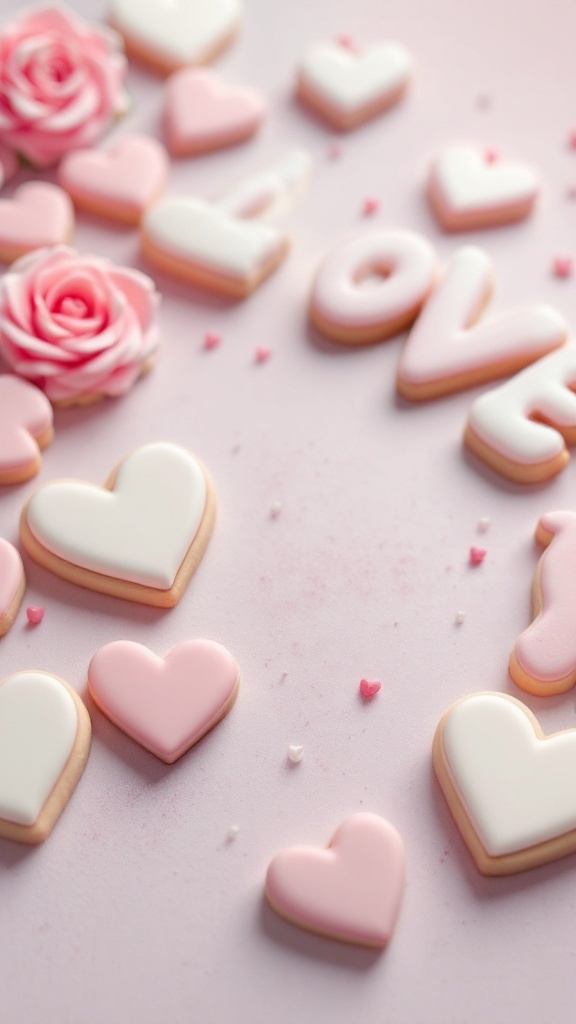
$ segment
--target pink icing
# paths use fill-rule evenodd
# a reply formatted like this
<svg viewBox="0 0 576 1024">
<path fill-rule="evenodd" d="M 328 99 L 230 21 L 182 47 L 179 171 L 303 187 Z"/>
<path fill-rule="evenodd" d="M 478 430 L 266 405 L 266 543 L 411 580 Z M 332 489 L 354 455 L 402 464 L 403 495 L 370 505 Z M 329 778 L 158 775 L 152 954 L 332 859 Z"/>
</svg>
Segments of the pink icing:
<svg viewBox="0 0 576 1024">
<path fill-rule="evenodd" d="M 204 150 L 216 148 L 233 143 L 251 135 L 258 127 L 266 113 L 267 105 L 263 97 L 253 88 L 227 86 L 214 71 L 203 68 L 185 68 L 172 75 L 166 84 L 164 116 L 168 147 L 175 152 L 185 148 Z"/>
<path fill-rule="evenodd" d="M 549 546 L 542 556 L 539 567 L 539 587 L 541 592 L 542 610 L 538 616 L 516 641 L 514 651 L 521 668 L 532 678 L 539 681 L 552 683 L 573 675 L 576 683 L 576 632 L 575 628 L 576 606 L 576 513 L 567 511 L 544 514 L 539 521 L 539 528 L 548 535 Z"/>
<path fill-rule="evenodd" d="M 475 246 L 466 246 L 457 251 L 447 266 L 443 279 L 427 301 L 403 348 L 398 367 L 398 379 L 412 385 L 429 385 L 453 376 L 473 374 L 482 369 L 482 380 L 499 376 L 499 365 L 504 359 L 513 361 L 515 369 L 525 366 L 562 344 L 566 339 L 567 328 L 563 318 L 549 307 L 538 305 L 527 306 L 501 315 L 486 324 L 470 327 L 483 308 L 492 290 L 493 276 L 491 259 L 485 251 Z M 487 371 L 492 365 L 494 370 L 490 375 Z"/>
<path fill-rule="evenodd" d="M 384 327 L 407 314 L 420 305 L 433 285 L 436 268 L 436 259 L 433 248 L 427 240 L 418 234 L 398 229 L 375 229 L 361 233 L 340 244 L 329 254 L 320 268 L 313 285 L 312 301 L 319 313 L 329 320 L 352 328 L 380 324 Z"/>
<path fill-rule="evenodd" d="M 123 139 L 108 151 L 79 150 L 67 155 L 61 163 L 58 176 L 60 184 L 73 194 L 84 195 L 89 199 L 105 201 L 142 213 L 162 191 L 169 167 L 168 158 L 163 146 L 151 137 L 134 135 Z"/>
<path fill-rule="evenodd" d="M 52 406 L 42 392 L 32 385 L 10 374 L 2 374 L 0 378 L 0 474 L 28 465 L 38 459 L 38 446 L 35 439 L 41 436 L 51 428 L 53 419 Z"/>
<path fill-rule="evenodd" d="M 92 658 L 88 673 L 89 688 L 94 701 L 119 728 L 166 763 L 173 763 L 212 727 L 226 711 L 238 684 L 238 666 L 229 652 L 222 645 L 206 640 L 195 640 L 181 643 L 162 659 L 141 644 L 125 641 L 113 642 L 101 648 Z"/>
<path fill-rule="evenodd" d="M 22 582 L 24 571 L 22 560 L 16 548 L 5 539 L 0 538 L 0 622 L 5 614 L 12 608 Z"/>
<path fill-rule="evenodd" d="M 404 848 L 399 834 L 389 822 L 372 813 L 359 813 L 347 818 L 338 828 L 327 851 L 305 846 L 296 846 L 281 852 L 270 863 L 266 879 L 266 894 L 273 907 L 294 924 L 343 941 L 380 947 L 386 945 L 391 937 L 399 909 L 404 883 Z"/>
<path fill-rule="evenodd" d="M 44 182 L 27 182 L 18 188 L 11 199 L 0 200 L 0 245 L 22 252 L 26 252 L 45 246 L 55 245 L 68 240 L 74 223 L 72 204 L 66 193 L 56 185 Z"/>
</svg>

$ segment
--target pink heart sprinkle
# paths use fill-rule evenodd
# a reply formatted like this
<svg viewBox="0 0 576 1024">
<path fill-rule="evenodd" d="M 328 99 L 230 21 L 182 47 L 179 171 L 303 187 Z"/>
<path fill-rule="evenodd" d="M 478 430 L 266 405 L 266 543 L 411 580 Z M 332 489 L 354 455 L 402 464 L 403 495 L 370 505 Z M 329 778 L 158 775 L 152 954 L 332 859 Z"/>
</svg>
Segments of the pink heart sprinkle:
<svg viewBox="0 0 576 1024">
<path fill-rule="evenodd" d="M 486 549 L 479 547 L 474 546 L 470 548 L 469 557 L 470 564 L 473 566 L 477 566 L 482 563 L 487 553 Z"/>
<path fill-rule="evenodd" d="M 42 620 L 44 616 L 45 612 L 45 608 L 38 606 L 30 606 L 26 609 L 26 613 L 28 620 L 31 625 L 35 625 L 39 624 Z"/>
<path fill-rule="evenodd" d="M 209 331 L 205 334 L 203 346 L 205 350 L 211 350 L 218 347 L 221 342 L 221 337 L 218 333 Z"/>
<path fill-rule="evenodd" d="M 374 214 L 378 212 L 380 205 L 379 200 L 373 197 L 369 197 L 364 200 L 363 207 L 363 213 L 366 217 Z"/>
<path fill-rule="evenodd" d="M 484 155 L 485 161 L 490 164 L 497 162 L 499 158 L 499 152 L 494 148 L 486 148 Z"/>
<path fill-rule="evenodd" d="M 271 354 L 271 350 L 265 347 L 258 347 L 255 352 L 255 361 L 257 364 L 261 364 L 265 362 L 270 358 Z"/>
<path fill-rule="evenodd" d="M 366 679 L 362 679 L 360 682 L 359 687 L 360 692 L 363 697 L 368 700 L 374 697 L 376 693 L 380 690 L 382 685 L 380 681 L 370 681 Z"/>
<path fill-rule="evenodd" d="M 573 271 L 573 260 L 569 257 L 557 257 L 553 260 L 553 264 L 552 268 L 554 276 L 561 278 L 567 278 L 571 276 Z"/>
<path fill-rule="evenodd" d="M 571 131 L 568 138 L 568 142 L 569 148 L 574 149 L 576 149 L 576 130 L 572 130 L 574 131 Z"/>
<path fill-rule="evenodd" d="M 342 154 L 342 148 L 336 143 L 334 143 L 329 146 L 328 153 L 328 157 L 332 160 L 336 160 L 340 158 Z"/>
</svg>

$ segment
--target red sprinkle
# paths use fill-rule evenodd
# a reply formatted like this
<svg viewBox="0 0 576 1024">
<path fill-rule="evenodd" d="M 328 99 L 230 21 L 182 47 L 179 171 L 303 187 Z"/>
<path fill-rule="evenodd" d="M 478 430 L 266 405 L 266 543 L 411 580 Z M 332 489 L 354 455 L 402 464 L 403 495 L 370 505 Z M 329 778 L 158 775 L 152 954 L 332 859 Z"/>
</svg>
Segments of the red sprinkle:
<svg viewBox="0 0 576 1024">
<path fill-rule="evenodd" d="M 469 553 L 469 561 L 472 566 L 477 566 L 481 564 L 485 558 L 487 553 L 486 549 L 480 547 L 472 546 Z"/>
<path fill-rule="evenodd" d="M 381 681 L 370 681 L 366 679 L 362 679 L 360 682 L 359 687 L 360 694 L 367 700 L 371 700 L 381 688 Z"/>
<path fill-rule="evenodd" d="M 38 606 L 29 606 L 26 610 L 27 617 L 30 624 L 35 625 L 39 624 L 42 620 L 44 616 L 45 612 L 45 608 Z"/>
<path fill-rule="evenodd" d="M 204 339 L 203 346 L 205 350 L 211 350 L 218 347 L 221 342 L 221 337 L 218 333 L 209 331 L 205 334 Z"/>
<path fill-rule="evenodd" d="M 552 269 L 553 275 L 559 278 L 567 278 L 573 275 L 573 261 L 571 257 L 557 257 L 553 259 Z"/>
<path fill-rule="evenodd" d="M 364 200 L 362 213 L 366 216 L 369 216 L 377 213 L 380 207 L 380 203 L 378 199 L 374 197 L 368 197 Z"/>
<path fill-rule="evenodd" d="M 499 152 L 494 148 L 486 148 L 484 155 L 485 161 L 490 164 L 497 162 L 499 158 Z"/>
<path fill-rule="evenodd" d="M 255 352 L 255 363 L 260 364 L 264 363 L 271 357 L 271 350 L 265 347 L 258 347 Z"/>
</svg>

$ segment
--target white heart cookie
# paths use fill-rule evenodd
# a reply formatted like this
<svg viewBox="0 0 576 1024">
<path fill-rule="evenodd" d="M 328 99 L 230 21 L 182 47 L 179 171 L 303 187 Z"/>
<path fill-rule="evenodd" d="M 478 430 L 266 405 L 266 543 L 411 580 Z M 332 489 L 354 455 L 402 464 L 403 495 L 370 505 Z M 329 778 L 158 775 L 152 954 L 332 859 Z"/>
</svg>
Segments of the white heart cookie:
<svg viewBox="0 0 576 1024">
<path fill-rule="evenodd" d="M 311 47 L 305 55 L 299 68 L 298 92 L 301 97 L 338 127 L 347 130 L 378 114 L 398 100 L 409 82 L 412 67 L 411 57 L 402 46 L 392 43 L 378 44 L 361 53 L 356 53 L 337 43 L 326 42 Z"/>
<path fill-rule="evenodd" d="M 22 540 L 30 555 L 51 571 L 89 588 L 151 604 L 170 606 L 176 603 L 202 555 L 211 531 L 214 515 L 214 499 L 206 472 L 192 454 L 176 445 L 160 443 L 141 447 L 123 461 L 105 488 L 73 480 L 52 482 L 36 492 L 25 507 L 22 518 Z"/>
<path fill-rule="evenodd" d="M 447 710 L 438 727 L 434 742 L 435 769 L 451 810 L 481 872 L 488 874 L 506 874 L 527 869 L 576 851 L 576 730 L 571 729 L 545 738 L 535 717 L 520 701 L 499 693 L 479 693 L 464 698 Z"/>
<path fill-rule="evenodd" d="M 27 671 L 10 676 L 0 684 L 0 835 L 23 842 L 36 843 L 46 838 L 73 791 L 82 773 L 89 751 L 91 732 L 89 716 L 79 697 L 59 678 L 45 672 Z"/>
<path fill-rule="evenodd" d="M 478 148 L 470 145 L 456 144 L 448 147 L 438 155 L 431 167 L 428 185 L 428 195 L 433 208 L 442 226 L 448 230 L 468 230 L 516 221 L 528 215 L 536 199 L 539 188 L 538 176 L 533 169 L 525 165 L 499 159 L 490 163 Z"/>
<path fill-rule="evenodd" d="M 207 63 L 227 45 L 236 31 L 241 12 L 240 0 L 111 0 L 109 15 L 111 24 L 124 36 L 129 53 L 139 56 L 163 71 L 167 72 L 183 66 Z"/>
</svg>

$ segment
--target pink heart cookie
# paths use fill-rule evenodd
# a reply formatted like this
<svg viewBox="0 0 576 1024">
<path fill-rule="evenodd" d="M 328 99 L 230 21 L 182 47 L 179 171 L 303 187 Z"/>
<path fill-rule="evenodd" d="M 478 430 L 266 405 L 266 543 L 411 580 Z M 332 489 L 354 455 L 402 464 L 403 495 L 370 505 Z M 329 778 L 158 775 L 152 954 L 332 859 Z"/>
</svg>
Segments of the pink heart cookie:
<svg viewBox="0 0 576 1024">
<path fill-rule="evenodd" d="M 169 166 L 166 150 L 157 140 L 147 136 L 134 135 L 123 139 L 108 151 L 80 150 L 69 153 L 59 165 L 59 182 L 72 198 L 76 206 L 98 215 L 129 224 L 138 224 L 144 211 L 162 194 Z"/>
<path fill-rule="evenodd" d="M 53 416 L 51 404 L 42 392 L 30 383 L 10 374 L 1 374 L 0 379 L 0 485 L 19 483 L 33 477 L 38 471 L 41 464 L 40 450 L 48 446 L 53 438 Z"/>
<path fill-rule="evenodd" d="M 59 186 L 44 182 L 31 181 L 21 185 L 15 192 L 12 198 L 0 200 L 0 260 L 9 263 L 32 250 L 72 241 L 74 222 L 73 208 L 69 197 Z"/>
<path fill-rule="evenodd" d="M 244 87 L 233 87 L 226 85 L 216 73 L 207 69 L 186 68 L 172 75 L 165 87 L 164 122 L 167 144 L 172 154 L 179 156 L 196 154 L 234 145 L 251 137 L 259 128 L 267 109 L 266 101 L 255 89 Z"/>
<path fill-rule="evenodd" d="M 267 900 L 276 912 L 295 925 L 331 938 L 366 946 L 384 947 L 391 938 L 399 909 L 404 883 L 404 848 L 399 834 L 389 822 L 373 813 L 358 813 L 349 817 L 339 826 L 327 851 L 305 846 L 296 846 L 281 852 L 271 861 L 267 872 L 265 889 Z"/>
<path fill-rule="evenodd" d="M 224 717 L 235 701 L 239 685 L 239 668 L 231 655 L 222 645 L 206 640 L 194 640 L 181 643 L 161 659 L 143 645 L 127 641 L 113 642 L 100 649 L 93 657 L 89 667 L 88 678 L 91 696 L 103 712 L 125 733 L 168 764 L 173 763 Z"/>
<path fill-rule="evenodd" d="M 22 560 L 16 548 L 5 539 L 0 538 L 0 637 L 4 636 L 11 628 L 19 609 L 25 590 L 25 576 Z"/>
</svg>

